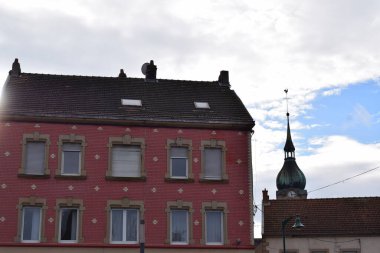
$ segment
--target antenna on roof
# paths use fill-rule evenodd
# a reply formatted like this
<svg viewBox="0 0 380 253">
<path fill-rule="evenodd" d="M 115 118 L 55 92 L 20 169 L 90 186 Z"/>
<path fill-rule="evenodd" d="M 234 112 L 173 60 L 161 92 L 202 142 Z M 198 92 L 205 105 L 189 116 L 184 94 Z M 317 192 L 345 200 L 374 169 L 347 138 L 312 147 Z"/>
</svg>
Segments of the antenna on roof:
<svg viewBox="0 0 380 253">
<path fill-rule="evenodd" d="M 144 63 L 141 68 L 142 73 L 145 75 L 145 81 L 150 82 L 156 82 L 156 80 L 157 66 L 155 65 L 153 60 L 152 60 L 148 63 Z"/>
<path fill-rule="evenodd" d="M 141 68 L 142 73 L 145 75 L 146 75 L 147 69 L 147 65 L 148 67 L 149 63 L 144 63 Z"/>
</svg>

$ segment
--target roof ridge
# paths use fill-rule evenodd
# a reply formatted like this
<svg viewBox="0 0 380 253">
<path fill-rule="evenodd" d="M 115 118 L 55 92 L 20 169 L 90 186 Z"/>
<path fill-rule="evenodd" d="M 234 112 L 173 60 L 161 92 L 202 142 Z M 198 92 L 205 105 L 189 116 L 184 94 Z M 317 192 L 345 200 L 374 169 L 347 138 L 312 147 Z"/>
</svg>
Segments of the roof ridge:
<svg viewBox="0 0 380 253">
<path fill-rule="evenodd" d="M 38 75 L 43 76 L 62 77 L 71 77 L 90 78 L 102 78 L 117 79 L 121 79 L 120 77 L 116 76 L 102 76 L 82 75 L 62 74 L 38 73 L 24 72 L 23 72 L 22 71 L 21 75 Z M 163 79 L 157 78 L 158 81 L 178 81 L 184 83 L 218 83 L 217 79 L 212 81 L 200 80 L 192 80 L 172 79 Z M 135 77 L 126 77 L 126 79 L 137 80 L 145 80 L 145 78 Z"/>
<path fill-rule="evenodd" d="M 380 196 L 366 196 L 362 197 L 340 197 L 322 198 L 317 198 L 299 199 L 294 199 L 290 201 L 311 201 L 316 200 L 314 201 L 323 200 L 335 200 L 352 199 L 380 199 Z M 272 199 L 269 201 L 289 201 L 289 199 Z"/>
</svg>

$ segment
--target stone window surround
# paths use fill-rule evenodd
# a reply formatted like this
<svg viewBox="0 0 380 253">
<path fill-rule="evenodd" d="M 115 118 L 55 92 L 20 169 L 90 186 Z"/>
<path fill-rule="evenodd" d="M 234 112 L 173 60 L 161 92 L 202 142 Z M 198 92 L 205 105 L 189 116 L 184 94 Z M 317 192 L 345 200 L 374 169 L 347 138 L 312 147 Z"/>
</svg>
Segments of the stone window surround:
<svg viewBox="0 0 380 253">
<path fill-rule="evenodd" d="M 144 163 L 145 153 L 145 139 L 143 138 L 136 138 L 132 137 L 129 135 L 125 135 L 121 137 L 109 137 L 109 142 L 107 146 L 109 150 L 108 168 L 106 172 L 106 179 L 109 180 L 127 180 L 132 181 L 137 180 L 137 181 L 141 180 L 145 181 L 146 179 L 146 172 Z M 141 150 L 141 176 L 139 177 L 116 177 L 112 176 L 112 149 L 113 145 L 129 145 L 140 146 Z"/>
<path fill-rule="evenodd" d="M 18 208 L 18 225 L 17 234 L 15 238 L 16 243 L 17 242 L 21 242 L 22 234 L 23 211 L 23 207 L 28 207 L 26 206 L 35 207 L 41 207 L 41 214 L 40 235 L 40 242 L 46 242 L 45 231 L 45 219 L 47 207 L 46 203 L 46 199 L 37 197 L 35 196 L 29 196 L 31 197 L 19 198 L 19 202 L 16 208 L 17 210 Z"/>
<path fill-rule="evenodd" d="M 85 141 L 85 137 L 80 135 L 72 134 L 68 134 L 70 135 L 61 135 L 59 136 L 58 147 L 58 168 L 55 173 L 55 177 L 58 178 L 79 179 L 85 179 L 86 177 L 86 171 L 84 166 L 85 162 L 85 148 L 87 145 Z M 80 175 L 66 175 L 62 174 L 62 151 L 63 144 L 65 144 L 68 143 L 81 144 L 81 148 Z"/>
<path fill-rule="evenodd" d="M 190 202 L 185 202 L 181 200 L 178 200 L 174 201 L 168 201 L 167 204 L 167 209 L 166 207 L 165 211 L 167 214 L 167 237 L 164 243 L 171 244 L 171 239 L 170 241 L 171 235 L 170 236 L 171 231 L 170 216 L 171 210 L 187 210 L 188 212 L 188 229 L 189 227 L 188 234 L 188 244 L 194 244 L 195 242 L 193 238 L 193 213 L 194 211 L 192 207 L 192 203 Z"/>
<path fill-rule="evenodd" d="M 228 182 L 228 176 L 226 170 L 226 153 L 227 149 L 226 146 L 225 141 L 221 140 L 212 139 L 208 140 L 202 140 L 200 149 L 201 153 L 201 167 L 200 182 Z M 205 162 L 204 151 L 205 148 L 220 148 L 222 152 L 222 164 L 221 173 L 222 175 L 221 179 L 208 179 L 204 178 L 205 167 L 204 160 Z"/>
<path fill-rule="evenodd" d="M 138 209 L 139 211 L 139 216 L 140 220 L 144 220 L 144 210 L 145 212 L 144 206 L 144 202 L 140 200 L 131 200 L 127 197 L 125 197 L 119 200 L 108 200 L 107 203 L 107 207 L 105 208 L 106 214 L 106 236 L 104 240 L 104 243 L 110 244 L 111 243 L 110 239 L 111 239 L 110 233 L 111 233 L 110 229 L 111 223 L 111 213 L 112 209 L 116 208 L 119 209 L 129 209 L 127 208 L 134 209 Z"/>
<path fill-rule="evenodd" d="M 31 134 L 23 134 L 23 138 L 21 143 L 22 147 L 22 153 L 21 168 L 19 168 L 18 175 L 20 177 L 42 178 L 48 178 L 50 175 L 50 171 L 48 168 L 49 147 L 50 145 L 50 136 L 47 134 L 40 134 L 39 132 L 35 132 Z M 44 174 L 42 175 L 25 174 L 26 151 L 27 143 L 29 142 L 44 142 L 45 144 L 45 153 L 44 170 Z"/>
<path fill-rule="evenodd" d="M 83 205 L 83 200 L 70 197 L 66 198 L 59 198 L 56 200 L 56 204 L 55 208 L 56 212 L 56 217 L 55 222 L 56 224 L 54 241 L 60 243 L 66 243 L 64 242 L 60 242 L 59 238 L 60 234 L 60 212 L 61 208 L 77 208 L 78 210 L 78 221 L 77 242 L 74 243 L 80 243 L 84 241 L 84 239 L 82 235 L 83 227 L 83 213 L 85 209 Z"/>
<path fill-rule="evenodd" d="M 227 215 L 229 211 L 227 207 L 227 203 L 223 202 L 212 201 L 210 202 L 203 202 L 202 205 L 201 213 L 202 217 L 202 238 L 199 242 L 203 245 L 207 245 L 206 238 L 206 232 L 205 227 L 206 223 L 205 215 L 206 217 L 206 211 L 221 211 L 223 214 L 223 241 L 222 245 L 229 245 L 230 243 L 229 239 L 228 238 L 227 219 Z"/>
<path fill-rule="evenodd" d="M 180 137 L 179 137 L 174 140 L 173 139 L 169 139 L 168 138 L 166 147 L 167 151 L 167 170 L 165 176 L 165 180 L 168 181 L 177 181 L 175 182 L 182 181 L 193 182 L 194 180 L 194 176 L 192 170 L 192 140 L 188 139 L 184 139 Z M 170 153 L 172 147 L 179 147 L 186 148 L 188 149 L 187 154 L 188 154 L 187 175 L 188 176 L 186 179 L 178 178 L 172 178 L 171 175 L 171 157 Z"/>
</svg>

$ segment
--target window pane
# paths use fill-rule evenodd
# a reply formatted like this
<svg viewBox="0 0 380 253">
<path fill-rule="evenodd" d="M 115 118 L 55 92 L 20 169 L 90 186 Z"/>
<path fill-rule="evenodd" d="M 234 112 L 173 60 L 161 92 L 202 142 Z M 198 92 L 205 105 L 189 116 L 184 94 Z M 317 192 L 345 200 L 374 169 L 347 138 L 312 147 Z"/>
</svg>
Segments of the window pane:
<svg viewBox="0 0 380 253">
<path fill-rule="evenodd" d="M 43 175 L 44 173 L 45 151 L 45 142 L 27 142 L 26 147 L 25 173 L 28 174 L 39 175 Z"/>
<path fill-rule="evenodd" d="M 188 211 L 184 210 L 172 210 L 171 213 L 171 242 L 176 243 L 187 243 L 188 241 Z"/>
<path fill-rule="evenodd" d="M 177 177 L 186 178 L 187 176 L 187 159 L 181 158 L 172 158 L 171 161 L 171 169 L 172 177 Z"/>
<path fill-rule="evenodd" d="M 62 163 L 62 174 L 80 174 L 80 165 L 81 149 L 81 145 L 79 144 L 63 144 Z"/>
<path fill-rule="evenodd" d="M 222 212 L 218 211 L 209 211 L 207 212 L 206 213 L 206 242 L 209 243 L 221 243 L 223 242 L 222 237 Z"/>
<path fill-rule="evenodd" d="M 137 242 L 137 235 L 138 217 L 138 211 L 133 209 L 129 209 L 127 210 L 126 211 L 127 215 L 126 228 L 126 241 L 133 242 Z"/>
<path fill-rule="evenodd" d="M 128 243 L 137 243 L 138 239 L 139 213 L 137 209 L 113 209 L 111 212 L 111 242 Z"/>
<path fill-rule="evenodd" d="M 40 239 L 40 234 L 41 214 L 41 208 L 39 207 L 24 207 L 23 209 L 23 213 L 22 240 L 25 241 L 39 241 Z"/>
<path fill-rule="evenodd" d="M 182 147 L 171 147 L 170 152 L 170 157 L 171 175 L 172 177 L 187 178 L 188 154 L 188 148 Z"/>
<path fill-rule="evenodd" d="M 112 210 L 111 215 L 112 219 L 111 224 L 112 228 L 111 231 L 111 240 L 114 241 L 122 241 L 123 239 L 123 210 Z"/>
<path fill-rule="evenodd" d="M 205 148 L 204 151 L 204 164 L 205 168 L 204 175 L 205 178 L 214 179 L 221 179 L 222 163 L 222 150 L 219 148 Z"/>
<path fill-rule="evenodd" d="M 141 177 L 140 169 L 141 171 L 141 150 L 139 146 L 132 146 L 114 145 L 112 149 L 112 176 L 129 177 Z"/>
<path fill-rule="evenodd" d="M 77 240 L 77 237 L 78 211 L 77 209 L 73 209 L 65 208 L 66 209 L 61 209 L 61 221 L 60 226 L 61 224 L 60 235 L 60 240 Z"/>
<path fill-rule="evenodd" d="M 188 149 L 184 147 L 171 147 L 171 157 L 178 157 L 187 158 Z"/>
</svg>

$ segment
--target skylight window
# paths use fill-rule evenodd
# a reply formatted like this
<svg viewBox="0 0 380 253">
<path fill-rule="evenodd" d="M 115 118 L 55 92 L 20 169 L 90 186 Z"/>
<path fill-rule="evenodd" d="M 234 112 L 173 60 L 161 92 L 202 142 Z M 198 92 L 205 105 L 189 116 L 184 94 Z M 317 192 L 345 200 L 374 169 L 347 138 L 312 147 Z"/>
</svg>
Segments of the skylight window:
<svg viewBox="0 0 380 253">
<path fill-rule="evenodd" d="M 209 102 L 194 102 L 195 108 L 200 109 L 210 109 L 210 107 L 208 103 Z"/>
<path fill-rule="evenodd" d="M 133 106 L 137 106 L 141 107 L 142 105 L 142 101 L 137 99 L 121 99 L 121 101 L 122 105 Z"/>
</svg>

